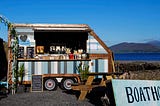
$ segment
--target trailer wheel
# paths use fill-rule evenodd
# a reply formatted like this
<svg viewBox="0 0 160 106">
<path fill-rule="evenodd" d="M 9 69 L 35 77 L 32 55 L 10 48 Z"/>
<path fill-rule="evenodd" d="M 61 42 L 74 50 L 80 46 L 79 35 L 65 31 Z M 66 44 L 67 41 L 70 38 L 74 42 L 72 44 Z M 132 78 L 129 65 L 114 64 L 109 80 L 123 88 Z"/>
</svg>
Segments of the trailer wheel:
<svg viewBox="0 0 160 106">
<path fill-rule="evenodd" d="M 52 91 L 57 89 L 57 80 L 53 78 L 54 79 L 49 79 L 45 80 L 44 84 L 44 88 L 47 90 Z"/>
<path fill-rule="evenodd" d="M 75 79 L 71 78 L 64 78 L 63 80 L 62 78 L 61 84 L 61 88 L 65 90 L 71 90 L 71 84 L 75 83 L 76 82 Z"/>
</svg>

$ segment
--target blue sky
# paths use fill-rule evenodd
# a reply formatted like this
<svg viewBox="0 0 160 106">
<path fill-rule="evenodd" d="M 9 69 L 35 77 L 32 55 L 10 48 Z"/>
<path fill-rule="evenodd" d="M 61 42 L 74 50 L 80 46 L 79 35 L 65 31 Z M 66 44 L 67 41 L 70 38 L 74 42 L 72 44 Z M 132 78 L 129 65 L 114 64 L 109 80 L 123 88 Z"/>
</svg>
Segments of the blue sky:
<svg viewBox="0 0 160 106">
<path fill-rule="evenodd" d="M 160 0 L 0 0 L 0 15 L 3 15 L 13 23 L 47 23 L 70 24 L 88 24 L 97 34 L 108 46 L 119 43 L 124 42 L 144 42 L 152 40 L 160 40 Z M 7 34 L 6 27 L 2 24 L 0 24 L 0 37 L 6 41 L 7 41 Z"/>
</svg>

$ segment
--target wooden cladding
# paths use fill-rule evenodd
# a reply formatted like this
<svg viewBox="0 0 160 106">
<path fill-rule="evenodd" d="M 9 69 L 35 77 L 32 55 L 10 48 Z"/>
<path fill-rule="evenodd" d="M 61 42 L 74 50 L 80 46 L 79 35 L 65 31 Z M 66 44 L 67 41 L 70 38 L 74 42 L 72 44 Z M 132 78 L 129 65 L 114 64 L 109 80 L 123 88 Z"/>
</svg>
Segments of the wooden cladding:
<svg viewBox="0 0 160 106">
<path fill-rule="evenodd" d="M 92 59 L 108 59 L 108 54 L 89 54 L 89 58 Z"/>
</svg>

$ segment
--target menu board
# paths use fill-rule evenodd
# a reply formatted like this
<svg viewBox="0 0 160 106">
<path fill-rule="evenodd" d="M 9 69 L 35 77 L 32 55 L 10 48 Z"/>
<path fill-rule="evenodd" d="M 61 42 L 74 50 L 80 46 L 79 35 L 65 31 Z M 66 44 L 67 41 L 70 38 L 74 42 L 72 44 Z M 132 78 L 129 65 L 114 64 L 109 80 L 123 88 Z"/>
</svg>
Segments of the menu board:
<svg viewBox="0 0 160 106">
<path fill-rule="evenodd" d="M 27 58 L 34 58 L 34 47 L 27 47 Z"/>
<path fill-rule="evenodd" d="M 32 87 L 32 92 L 36 92 L 37 91 L 39 92 L 43 91 L 43 86 L 42 88 L 43 85 L 42 80 L 43 82 L 42 77 L 42 75 L 32 75 L 32 85 L 31 89 Z"/>
<path fill-rule="evenodd" d="M 24 58 L 24 47 L 19 47 L 18 50 L 18 58 Z"/>
</svg>

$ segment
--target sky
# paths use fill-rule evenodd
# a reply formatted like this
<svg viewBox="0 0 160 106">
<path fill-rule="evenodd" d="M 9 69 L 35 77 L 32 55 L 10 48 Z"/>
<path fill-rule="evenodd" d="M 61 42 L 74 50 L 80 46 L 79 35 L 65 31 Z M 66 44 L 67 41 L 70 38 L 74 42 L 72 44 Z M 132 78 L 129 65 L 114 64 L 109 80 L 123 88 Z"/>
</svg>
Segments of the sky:
<svg viewBox="0 0 160 106">
<path fill-rule="evenodd" d="M 133 42 L 140 43 L 147 42 L 153 40 L 160 40 L 160 0 L 0 0 L 0 14 L 8 19 L 12 23 L 38 23 L 61 24 L 88 24 L 105 43 L 109 46 L 123 42 Z M 0 23 L 0 38 L 7 42 L 7 28 L 4 24 Z"/>
</svg>

